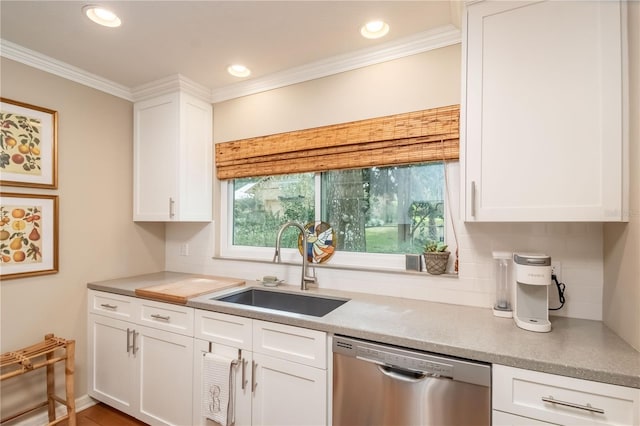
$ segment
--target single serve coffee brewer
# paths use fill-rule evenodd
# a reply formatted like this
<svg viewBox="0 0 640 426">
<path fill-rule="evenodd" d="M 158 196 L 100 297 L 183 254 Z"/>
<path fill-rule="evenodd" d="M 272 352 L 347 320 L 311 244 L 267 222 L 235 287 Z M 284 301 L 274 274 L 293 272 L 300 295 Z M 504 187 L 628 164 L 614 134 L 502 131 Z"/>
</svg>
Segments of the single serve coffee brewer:
<svg viewBox="0 0 640 426">
<path fill-rule="evenodd" d="M 514 320 L 517 326 L 523 329 L 536 332 L 547 332 L 551 330 L 551 324 L 548 317 L 548 288 L 551 283 L 551 257 L 543 254 L 523 254 L 516 253 L 513 255 L 516 283 Z"/>
</svg>

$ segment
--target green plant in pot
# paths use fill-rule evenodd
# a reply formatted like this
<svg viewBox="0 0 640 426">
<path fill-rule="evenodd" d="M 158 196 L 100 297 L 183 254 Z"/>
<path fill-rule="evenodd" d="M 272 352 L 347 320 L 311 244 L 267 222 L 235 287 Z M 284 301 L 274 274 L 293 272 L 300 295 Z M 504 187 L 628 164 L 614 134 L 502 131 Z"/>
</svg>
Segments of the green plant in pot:
<svg viewBox="0 0 640 426">
<path fill-rule="evenodd" d="M 446 270 L 447 265 L 450 252 L 446 250 L 448 246 L 444 243 L 433 240 L 429 240 L 425 245 L 423 254 L 425 261 L 427 272 L 434 275 L 443 274 Z"/>
</svg>

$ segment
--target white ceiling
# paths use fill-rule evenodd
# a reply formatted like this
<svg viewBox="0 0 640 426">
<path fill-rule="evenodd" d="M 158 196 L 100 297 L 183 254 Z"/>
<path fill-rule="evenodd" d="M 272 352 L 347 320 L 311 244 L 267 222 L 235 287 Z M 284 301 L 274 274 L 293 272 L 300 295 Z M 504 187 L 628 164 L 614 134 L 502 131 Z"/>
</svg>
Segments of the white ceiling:
<svg viewBox="0 0 640 426">
<path fill-rule="evenodd" d="M 425 1 L 93 1 L 18 1 L 0 0 L 0 37 L 4 43 L 3 50 L 8 51 L 8 45 L 15 45 L 64 63 L 128 88 L 133 88 L 177 74 L 196 82 L 215 93 L 225 88 L 246 84 L 334 58 L 345 58 L 408 42 L 452 24 L 459 27 L 460 5 L 459 0 Z M 107 6 L 120 16 L 124 24 L 117 29 L 101 27 L 89 21 L 81 12 L 82 6 L 97 3 Z M 368 40 L 359 35 L 359 26 L 371 19 L 385 19 L 391 26 L 388 36 L 380 40 Z M 227 66 L 238 61 L 253 70 L 251 77 L 242 81 L 227 74 Z"/>
</svg>

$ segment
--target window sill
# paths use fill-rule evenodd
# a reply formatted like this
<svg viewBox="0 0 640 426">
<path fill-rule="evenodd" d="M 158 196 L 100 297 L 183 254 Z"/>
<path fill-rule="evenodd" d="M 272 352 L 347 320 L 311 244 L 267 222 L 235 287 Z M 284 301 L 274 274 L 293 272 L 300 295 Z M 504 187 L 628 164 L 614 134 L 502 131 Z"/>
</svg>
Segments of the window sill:
<svg viewBox="0 0 640 426">
<path fill-rule="evenodd" d="M 357 271 L 379 273 L 389 273 L 401 275 L 428 276 L 450 278 L 458 278 L 458 273 L 446 273 L 439 275 L 432 275 L 424 271 L 416 271 L 393 268 L 367 267 L 329 264 L 315 264 L 309 264 L 315 268 L 323 269 Z M 272 264 L 273 262 L 269 260 L 251 258 L 231 257 L 213 256 L 212 259 L 217 260 L 258 263 L 263 264 Z M 294 266 L 300 266 L 301 262 L 288 262 L 284 261 L 279 264 Z"/>
</svg>

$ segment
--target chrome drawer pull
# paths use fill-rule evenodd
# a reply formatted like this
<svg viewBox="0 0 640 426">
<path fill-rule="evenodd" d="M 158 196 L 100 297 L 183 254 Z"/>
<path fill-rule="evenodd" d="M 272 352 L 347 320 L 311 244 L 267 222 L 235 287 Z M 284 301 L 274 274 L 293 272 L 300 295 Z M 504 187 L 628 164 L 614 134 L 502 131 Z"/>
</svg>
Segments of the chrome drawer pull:
<svg viewBox="0 0 640 426">
<path fill-rule="evenodd" d="M 154 314 L 150 316 L 152 317 L 151 318 L 158 320 L 168 321 L 170 320 L 170 316 L 163 316 L 158 314 Z"/>
<path fill-rule="evenodd" d="M 246 379 L 246 367 L 248 362 L 243 358 L 242 359 L 242 363 L 241 361 L 242 367 L 241 387 L 242 390 L 245 390 L 245 388 L 248 382 Z"/>
<path fill-rule="evenodd" d="M 255 361 L 252 360 L 252 380 L 251 389 L 252 393 L 255 393 L 255 390 L 258 385 L 256 378 L 256 369 L 258 365 Z"/>
<path fill-rule="evenodd" d="M 471 216 L 475 218 L 476 216 L 476 185 L 475 181 L 472 181 L 471 184 L 471 202 L 470 200 L 471 206 Z"/>
<path fill-rule="evenodd" d="M 104 303 L 99 306 L 106 308 L 106 309 L 110 309 L 114 310 L 117 309 L 118 306 L 117 305 L 113 305 L 105 303 Z"/>
<path fill-rule="evenodd" d="M 545 402 L 569 407 L 583 410 L 599 414 L 603 414 L 606 412 L 602 409 L 593 407 L 589 404 L 583 405 L 573 403 L 554 399 L 551 395 L 550 397 L 541 397 L 542 401 Z"/>
</svg>

